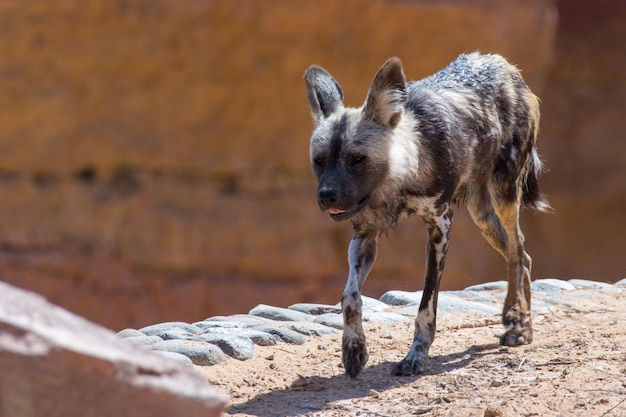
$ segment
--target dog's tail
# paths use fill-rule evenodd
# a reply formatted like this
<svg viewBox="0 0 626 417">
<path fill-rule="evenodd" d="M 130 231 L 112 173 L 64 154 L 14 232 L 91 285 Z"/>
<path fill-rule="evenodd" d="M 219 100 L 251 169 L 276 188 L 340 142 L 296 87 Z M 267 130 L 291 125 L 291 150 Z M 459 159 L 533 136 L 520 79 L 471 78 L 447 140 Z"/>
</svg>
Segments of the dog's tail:
<svg viewBox="0 0 626 417">
<path fill-rule="evenodd" d="M 543 164 L 535 147 L 533 147 L 526 164 L 523 182 L 523 191 L 522 200 L 525 206 L 532 209 L 544 212 L 553 212 L 553 209 L 539 188 L 538 177 L 543 169 Z"/>
</svg>

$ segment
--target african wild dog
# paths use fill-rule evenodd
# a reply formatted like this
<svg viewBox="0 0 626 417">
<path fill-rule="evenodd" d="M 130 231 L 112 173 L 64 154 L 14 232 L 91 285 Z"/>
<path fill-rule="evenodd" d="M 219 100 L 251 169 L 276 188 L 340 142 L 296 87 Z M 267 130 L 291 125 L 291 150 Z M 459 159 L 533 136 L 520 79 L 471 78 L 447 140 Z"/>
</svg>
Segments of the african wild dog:
<svg viewBox="0 0 626 417">
<path fill-rule="evenodd" d="M 315 124 L 310 145 L 311 164 L 318 181 L 317 196 L 319 207 L 335 221 L 351 219 L 354 235 L 348 249 L 349 275 L 341 302 L 344 320 L 342 359 L 346 374 L 354 378 L 361 372 L 368 358 L 361 318 L 362 308 L 361 289 L 377 255 L 378 239 L 405 215 L 418 215 L 425 221 L 429 233 L 424 291 L 415 324 L 413 343 L 406 357 L 392 368 L 395 375 L 420 374 L 424 369 L 429 348 L 434 340 L 438 291 L 445 260 L 454 204 L 463 201 L 484 237 L 507 261 L 508 290 L 503 311 L 503 323 L 507 330 L 501 338 L 501 344 L 511 346 L 531 343 L 533 336 L 530 313 L 531 294 L 530 285 L 531 258 L 524 250 L 524 237 L 518 224 L 521 204 L 545 212 L 549 207 L 539 190 L 537 178 L 542 166 L 535 145 L 539 121 L 539 101 L 524 82 L 518 69 L 500 56 L 473 53 L 461 55 L 446 68 L 423 80 L 406 83 L 400 60 L 392 57 L 377 71 L 362 108 L 344 107 L 341 87 L 326 70 L 318 66 L 309 67 L 304 74 L 309 104 Z"/>
</svg>

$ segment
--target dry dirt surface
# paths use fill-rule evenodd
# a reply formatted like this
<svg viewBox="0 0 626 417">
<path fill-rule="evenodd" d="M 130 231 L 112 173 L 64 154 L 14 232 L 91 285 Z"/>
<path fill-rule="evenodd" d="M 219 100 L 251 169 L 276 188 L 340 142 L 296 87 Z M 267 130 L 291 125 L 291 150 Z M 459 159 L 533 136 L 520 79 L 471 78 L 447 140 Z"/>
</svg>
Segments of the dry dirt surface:
<svg viewBox="0 0 626 417">
<path fill-rule="evenodd" d="M 364 372 L 354 381 L 344 376 L 341 364 L 340 335 L 315 338 L 311 336 L 305 345 L 296 346 L 283 344 L 270 347 L 255 347 L 254 359 L 243 362 L 232 359 L 215 366 L 198 368 L 220 391 L 230 396 L 230 405 L 225 414 L 229 416 L 387 416 L 579 416 L 626 417 L 626 291 L 616 291 L 609 294 L 587 295 L 576 301 L 575 306 L 556 306 L 547 314 L 534 317 L 535 340 L 533 344 L 515 348 L 498 346 L 498 336 L 504 331 L 495 319 L 450 322 L 440 321 L 427 368 L 423 375 L 411 377 L 395 377 L 390 374 L 391 364 L 402 359 L 410 345 L 413 323 L 376 326 L 366 330 L 370 358 Z"/>
</svg>

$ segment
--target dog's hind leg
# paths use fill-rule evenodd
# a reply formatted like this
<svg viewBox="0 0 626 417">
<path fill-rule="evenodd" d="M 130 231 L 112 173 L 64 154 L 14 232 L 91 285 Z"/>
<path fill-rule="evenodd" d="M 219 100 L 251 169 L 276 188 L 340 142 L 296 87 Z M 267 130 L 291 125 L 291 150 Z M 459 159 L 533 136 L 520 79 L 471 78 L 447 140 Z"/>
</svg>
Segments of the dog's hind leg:
<svg viewBox="0 0 626 417">
<path fill-rule="evenodd" d="M 502 321 L 507 330 L 501 339 L 501 345 L 514 346 L 532 343 L 533 334 L 530 309 L 531 305 L 530 271 L 532 261 L 529 255 L 524 251 L 524 237 L 519 226 L 519 219 L 520 201 L 515 203 L 496 206 L 496 211 L 506 231 L 509 238 L 507 242 L 506 250 L 508 289 L 504 305 Z"/>
<path fill-rule="evenodd" d="M 377 255 L 378 239 L 379 233 L 375 232 L 361 236 L 355 236 L 350 243 L 348 252 L 349 266 L 350 267 L 348 280 L 341 301 L 344 323 L 342 346 L 342 361 L 346 375 L 356 378 L 364 367 L 368 359 L 366 344 L 362 324 L 362 306 L 361 291 L 366 278 L 370 271 Z"/>
<path fill-rule="evenodd" d="M 447 203 L 438 215 L 426 220 L 429 231 L 429 236 L 426 254 L 427 263 L 424 290 L 415 323 L 415 331 L 412 346 L 404 359 L 393 366 L 392 375 L 416 375 L 423 372 L 427 361 L 429 349 L 434 340 L 436 329 L 436 314 L 439 286 L 445 262 L 452 217 L 452 211 Z"/>
<path fill-rule="evenodd" d="M 524 237 L 519 226 L 519 219 L 520 201 L 515 201 L 510 203 L 503 199 L 495 200 L 498 204 L 494 205 L 490 196 L 487 192 L 475 194 L 473 201 L 468 202 L 468 208 L 471 216 L 485 238 L 505 259 L 507 263 L 508 290 L 503 309 L 503 323 L 508 331 L 501 337 L 501 344 L 512 346 L 531 343 L 533 338 L 530 308 L 531 304 L 530 275 L 532 261 L 530 256 L 524 250 Z"/>
</svg>

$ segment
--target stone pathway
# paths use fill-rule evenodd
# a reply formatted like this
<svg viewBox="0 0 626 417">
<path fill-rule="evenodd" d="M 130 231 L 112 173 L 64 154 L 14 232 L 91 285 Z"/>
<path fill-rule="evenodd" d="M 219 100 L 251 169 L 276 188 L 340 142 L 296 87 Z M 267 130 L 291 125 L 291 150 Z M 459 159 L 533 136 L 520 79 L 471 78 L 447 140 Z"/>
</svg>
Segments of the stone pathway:
<svg viewBox="0 0 626 417">
<path fill-rule="evenodd" d="M 282 343 L 293 344 L 302 344 L 311 336 L 324 336 L 341 332 L 343 324 L 339 305 L 299 303 L 286 308 L 275 307 L 261 304 L 254 308 L 247 314 L 237 314 L 229 316 L 215 316 L 194 323 L 176 322 L 161 323 L 138 329 L 125 329 L 117 333 L 118 337 L 190 366 L 194 365 L 205 366 L 212 365 L 226 360 L 227 356 L 240 360 L 247 360 L 253 357 L 255 345 L 266 346 Z M 504 280 L 472 286 L 460 291 L 443 291 L 439 293 L 438 308 L 438 317 L 450 323 L 458 322 L 459 327 L 479 326 L 499 323 L 502 305 L 506 292 L 507 284 Z M 554 279 L 543 279 L 532 282 L 533 299 L 532 310 L 533 316 L 549 314 L 551 306 L 571 307 L 592 293 L 596 295 L 617 292 L 626 292 L 626 278 L 614 284 L 576 279 L 566 281 Z M 421 299 L 422 292 L 389 291 L 378 300 L 363 296 L 363 327 L 375 325 L 409 321 L 414 319 Z"/>
</svg>

